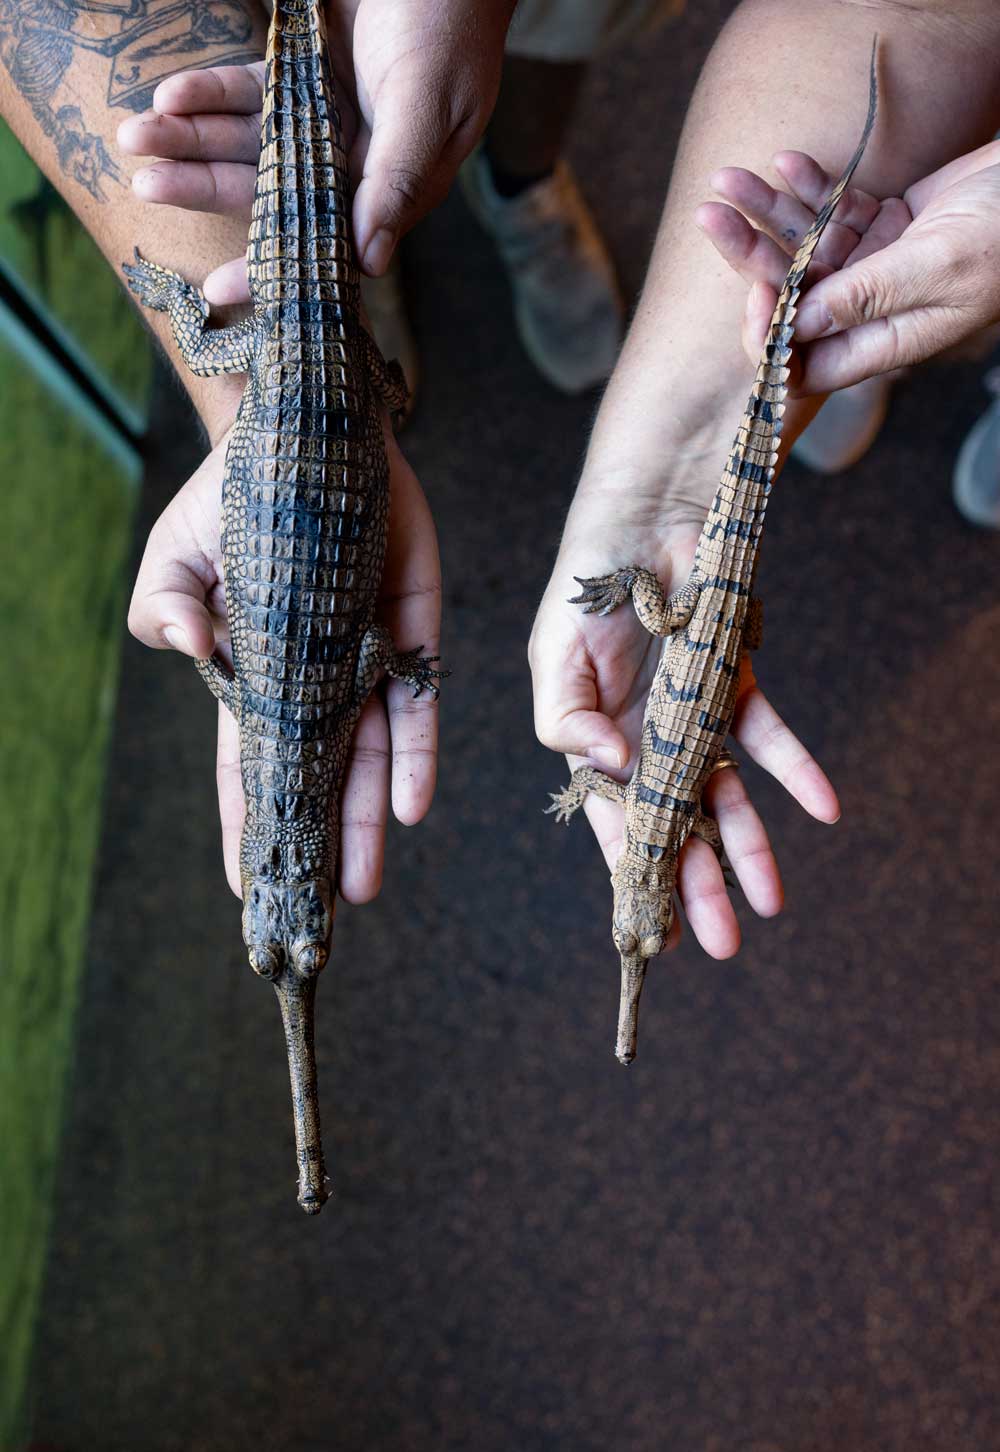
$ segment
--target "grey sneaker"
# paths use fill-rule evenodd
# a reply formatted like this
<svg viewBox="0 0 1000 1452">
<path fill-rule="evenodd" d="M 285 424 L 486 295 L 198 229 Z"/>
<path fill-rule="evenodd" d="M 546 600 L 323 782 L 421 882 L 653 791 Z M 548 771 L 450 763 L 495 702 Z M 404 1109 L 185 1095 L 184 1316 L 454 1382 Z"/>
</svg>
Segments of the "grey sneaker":
<svg viewBox="0 0 1000 1452">
<path fill-rule="evenodd" d="M 882 374 L 831 394 L 814 419 L 792 446 L 791 455 L 820 474 L 830 475 L 842 472 L 858 461 L 868 450 L 877 438 L 887 414 L 893 376 Z"/>
<path fill-rule="evenodd" d="M 459 176 L 470 209 L 493 238 L 512 284 L 517 329 L 527 353 L 543 376 L 563 392 L 578 393 L 606 380 L 613 368 L 623 337 L 625 310 L 611 258 L 568 165 L 560 160 L 552 175 L 512 198 L 501 197 L 494 187 L 487 158 L 480 147 L 465 161 Z"/>
<path fill-rule="evenodd" d="M 953 476 L 953 500 L 958 510 L 968 522 L 983 528 L 1000 529 L 1000 368 L 994 368 L 983 378 L 984 386 L 994 397 L 994 401 L 967 434 L 958 454 Z"/>
<path fill-rule="evenodd" d="M 420 374 L 418 350 L 406 309 L 398 253 L 393 259 L 386 273 L 379 278 L 360 277 L 361 295 L 375 341 L 387 361 L 398 360 L 410 394 L 399 428 L 409 418 L 419 383 Z"/>
</svg>

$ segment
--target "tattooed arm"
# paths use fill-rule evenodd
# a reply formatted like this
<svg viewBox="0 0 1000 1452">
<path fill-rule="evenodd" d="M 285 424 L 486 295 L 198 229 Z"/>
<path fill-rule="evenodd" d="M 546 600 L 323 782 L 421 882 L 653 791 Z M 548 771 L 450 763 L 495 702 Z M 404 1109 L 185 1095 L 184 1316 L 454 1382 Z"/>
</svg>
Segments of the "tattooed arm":
<svg viewBox="0 0 1000 1452">
<path fill-rule="evenodd" d="M 154 257 L 163 257 L 194 282 L 245 247 L 245 229 L 222 217 L 167 216 L 143 204 L 130 189 L 128 172 L 118 159 L 113 136 L 125 116 L 147 109 L 158 81 L 178 71 L 195 67 L 249 62 L 263 54 L 267 17 L 254 0 L 0 0 L 0 113 L 98 242 L 116 272 L 136 247 Z M 214 442 L 229 427 L 243 385 L 239 378 L 197 379 L 183 366 L 178 370 Z M 177 355 L 166 314 L 148 317 L 172 361 Z"/>
</svg>

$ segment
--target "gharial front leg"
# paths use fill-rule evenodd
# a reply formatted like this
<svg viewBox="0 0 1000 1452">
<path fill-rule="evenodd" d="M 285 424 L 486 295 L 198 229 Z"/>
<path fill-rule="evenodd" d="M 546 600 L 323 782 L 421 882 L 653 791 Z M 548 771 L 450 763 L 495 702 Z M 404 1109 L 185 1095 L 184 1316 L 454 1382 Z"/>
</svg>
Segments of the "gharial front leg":
<svg viewBox="0 0 1000 1452">
<path fill-rule="evenodd" d="M 356 697 L 360 705 L 365 701 L 374 686 L 380 671 L 413 687 L 415 698 L 426 688 L 435 699 L 439 694 L 438 681 L 448 676 L 451 672 L 434 669 L 433 665 L 440 657 L 421 655 L 423 646 L 407 651 L 398 651 L 387 628 L 380 625 L 372 625 L 367 630 L 361 644 L 356 675 Z"/>
<path fill-rule="evenodd" d="M 639 620 L 652 635 L 664 636 L 684 627 L 690 620 L 700 593 L 700 587 L 691 580 L 668 596 L 654 572 L 637 565 L 630 565 L 603 577 L 576 578 L 582 589 L 580 594 L 567 602 L 582 605 L 585 613 L 610 614 L 631 596 Z"/>
<path fill-rule="evenodd" d="M 177 346 L 185 362 L 197 376 L 210 376 L 247 371 L 254 356 L 256 332 L 253 318 L 222 329 L 208 329 L 209 305 L 203 294 L 179 274 L 142 258 L 137 248 L 135 264 L 122 264 L 130 290 L 144 306 L 168 314 Z"/>
<path fill-rule="evenodd" d="M 591 767 L 583 766 L 573 772 L 569 785 L 559 793 L 549 793 L 553 804 L 545 810 L 546 814 L 555 813 L 557 822 L 568 823 L 571 817 L 583 803 L 589 792 L 624 806 L 627 790 L 624 784 Z"/>
</svg>

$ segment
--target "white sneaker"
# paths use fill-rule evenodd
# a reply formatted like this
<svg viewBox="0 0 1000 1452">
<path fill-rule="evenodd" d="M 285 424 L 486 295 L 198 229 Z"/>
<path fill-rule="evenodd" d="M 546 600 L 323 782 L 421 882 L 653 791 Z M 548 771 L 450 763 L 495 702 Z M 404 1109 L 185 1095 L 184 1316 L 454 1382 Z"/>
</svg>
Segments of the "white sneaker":
<svg viewBox="0 0 1000 1452">
<path fill-rule="evenodd" d="M 844 471 L 859 460 L 873 444 L 885 421 L 893 379 L 892 374 L 883 374 L 863 381 L 830 395 L 814 419 L 792 446 L 791 455 L 818 473 L 830 475 Z"/>
<path fill-rule="evenodd" d="M 957 508 L 966 520 L 978 527 L 1000 529 L 1000 367 L 988 372 L 983 381 L 985 388 L 994 395 L 994 401 L 967 434 L 957 457 L 953 478 L 953 499 Z"/>
<path fill-rule="evenodd" d="M 542 375 L 563 392 L 578 393 L 606 380 L 613 369 L 624 333 L 625 309 L 610 256 L 567 163 L 560 161 L 551 175 L 511 198 L 504 198 L 495 190 L 487 157 L 480 146 L 465 162 L 459 176 L 470 208 L 495 241 L 513 288 L 516 325 L 525 349 Z"/>
</svg>

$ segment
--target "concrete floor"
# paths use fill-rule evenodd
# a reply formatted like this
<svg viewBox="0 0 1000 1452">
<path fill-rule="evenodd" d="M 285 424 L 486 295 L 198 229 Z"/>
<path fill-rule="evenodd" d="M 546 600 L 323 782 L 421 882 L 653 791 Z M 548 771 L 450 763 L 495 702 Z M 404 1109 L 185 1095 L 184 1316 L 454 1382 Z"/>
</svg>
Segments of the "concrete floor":
<svg viewBox="0 0 1000 1452">
<path fill-rule="evenodd" d="M 236 908 L 220 875 L 213 794 L 213 703 L 184 663 L 127 647 L 75 1077 L 37 1369 L 36 1438 L 64 1452 L 666 1452 L 993 1452 L 1000 1406 L 1000 1193 L 994 1135 L 1000 1098 L 1000 965 L 995 865 L 1000 855 L 999 538 L 973 533 L 951 510 L 947 482 L 959 440 L 985 401 L 973 365 L 922 371 L 899 390 L 884 438 L 849 478 L 829 484 L 791 466 L 775 491 L 762 570 L 768 633 L 758 670 L 768 691 L 839 784 L 845 817 L 834 831 L 810 823 L 770 782 L 750 773 L 784 868 L 789 907 L 777 921 L 750 921 L 738 959 L 714 964 L 690 942 L 651 973 L 643 1007 L 643 1055 L 625 1074 L 610 1053 L 617 996 L 606 873 L 585 827 L 558 833 L 541 810 L 564 768 L 533 741 L 524 645 L 583 449 L 593 399 L 567 403 L 531 376 L 520 352 L 490 248 L 455 197 L 413 239 L 406 258 L 425 366 L 425 390 L 405 444 L 437 511 L 446 571 L 446 689 L 440 795 L 424 827 L 393 833 L 384 891 L 376 906 L 339 914 L 336 958 L 320 989 L 319 1058 L 327 1145 L 338 1197 L 315 1222 L 296 1209 L 285 1067 L 273 995 L 245 967 Z M 669 36 L 598 69 L 584 104 L 576 156 L 631 288 L 639 284 L 684 103 L 724 5 L 700 5 Z M 197 456 L 163 398 L 142 522 L 149 523 Z M 610 94 L 629 110 L 627 163 L 603 156 L 598 122 Z M 654 164 L 639 137 L 663 138 Z"/>
</svg>

